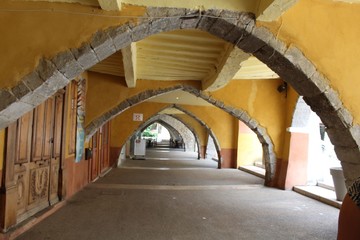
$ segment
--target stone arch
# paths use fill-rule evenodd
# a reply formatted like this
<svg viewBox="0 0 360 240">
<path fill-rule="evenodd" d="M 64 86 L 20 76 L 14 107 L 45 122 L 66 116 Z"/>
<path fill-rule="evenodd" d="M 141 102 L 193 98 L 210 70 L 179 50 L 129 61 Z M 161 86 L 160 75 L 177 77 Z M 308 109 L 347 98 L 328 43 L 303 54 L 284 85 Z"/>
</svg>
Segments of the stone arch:
<svg viewBox="0 0 360 240">
<path fill-rule="evenodd" d="M 145 122 L 148 123 L 145 127 L 140 129 L 140 131 L 141 131 L 150 125 L 156 122 L 158 122 L 165 125 L 165 127 L 170 126 L 168 127 L 173 128 L 185 143 L 185 149 L 190 149 L 190 151 L 195 151 L 194 147 L 190 147 L 195 143 L 196 143 L 198 148 L 199 148 L 198 140 L 199 138 L 192 128 L 187 125 L 183 122 L 176 118 L 168 115 L 162 114 L 157 114 Z M 182 124 L 182 126 L 174 126 L 175 124 L 178 125 Z M 172 118 L 171 120 L 168 118 Z M 191 138 L 192 136 L 193 140 Z"/>
<path fill-rule="evenodd" d="M 88 138 L 94 134 L 97 130 L 97 129 L 120 113 L 131 107 L 144 101 L 165 93 L 177 90 L 182 90 L 201 98 L 211 104 L 223 110 L 246 124 L 250 129 L 256 133 L 259 140 L 262 145 L 264 159 L 266 172 L 265 178 L 266 180 L 266 184 L 271 185 L 275 174 L 276 158 L 273 148 L 274 146 L 270 137 L 267 133 L 266 129 L 262 126 L 245 111 L 231 107 L 201 91 L 192 86 L 186 85 L 178 85 L 170 87 L 153 90 L 147 90 L 129 98 L 121 103 L 98 118 L 89 123 L 85 130 L 86 134 Z M 211 136 L 215 141 L 216 137 L 212 131 L 211 128 L 208 128 Z M 217 148 L 219 161 L 221 164 L 221 158 L 220 149 Z M 202 121 L 196 118 L 203 126 L 207 125 Z M 179 110 L 186 112 L 185 110 L 181 110 L 180 107 L 175 105 Z M 216 139 L 216 145 L 220 144 Z M 188 114 L 194 116 L 192 113 L 186 113 Z"/>
<path fill-rule="evenodd" d="M 198 118 L 193 114 L 185 110 L 178 106 L 173 104 L 161 110 L 160 112 L 168 108 L 173 108 L 173 107 L 187 114 L 193 118 L 197 121 L 203 126 L 207 129 L 210 135 L 214 140 L 215 147 L 218 154 L 218 158 L 219 160 L 218 164 L 218 168 L 221 168 L 221 148 L 218 140 L 216 136 L 209 126 L 204 122 Z M 155 114 L 154 116 L 150 118 L 145 122 L 140 125 L 137 129 L 133 131 L 133 133 L 129 135 L 129 136 L 125 142 L 126 142 L 132 138 L 139 130 L 144 128 L 154 121 L 157 121 L 157 116 L 160 114 Z M 193 128 L 174 116 L 170 116 L 184 124 L 194 135 L 196 140 L 199 139 L 194 129 Z M 198 140 L 197 143 L 198 149 L 200 149 L 200 145 Z M 200 153 L 198 153 L 198 159 L 200 159 Z"/>
<path fill-rule="evenodd" d="M 175 138 L 176 139 L 178 138 L 183 139 L 180 133 L 174 128 L 171 125 L 160 119 L 156 120 L 155 120 L 150 123 L 143 128 L 138 131 L 139 132 L 143 132 L 146 128 L 155 123 L 157 123 L 163 126 L 169 133 L 171 138 Z"/>
<path fill-rule="evenodd" d="M 220 144 L 215 134 L 209 126 L 195 115 L 192 113 L 186 110 L 175 104 L 174 103 L 173 107 L 181 111 L 195 119 L 197 121 L 208 130 L 209 134 L 213 139 L 217 153 L 218 157 L 218 167 L 220 170 L 221 166 L 222 159 L 221 154 L 221 149 Z"/>
<path fill-rule="evenodd" d="M 279 40 L 269 31 L 265 28 L 256 26 L 254 14 L 217 9 L 212 9 L 204 11 L 174 8 L 147 7 L 147 17 L 139 19 L 137 24 L 130 23 L 95 33 L 90 41 L 83 44 L 80 48 L 68 50 L 60 53 L 50 60 L 42 59 L 35 70 L 26 76 L 12 89 L 4 89 L 0 91 L 0 128 L 4 128 L 28 111 L 34 108 L 53 94 L 59 89 L 65 86 L 83 71 L 122 48 L 151 35 L 161 32 L 179 29 L 198 29 L 208 32 L 233 44 L 245 52 L 253 55 L 266 64 L 284 80 L 290 84 L 300 95 L 304 96 L 304 100 L 321 119 L 327 128 L 330 139 L 335 146 L 338 157 L 342 162 L 346 182 L 349 186 L 359 175 L 360 169 L 360 126 L 353 123 L 353 118 L 351 114 L 344 106 L 335 90 L 329 85 L 328 81 L 316 68 L 314 64 L 305 57 L 299 49 L 294 46 L 288 46 Z M 267 181 L 272 179 L 275 167 L 275 157 L 271 156 L 267 168 L 268 172 Z M 263 150 L 268 155 L 273 155 L 271 142 L 259 140 L 264 144 L 270 145 Z M 259 139 L 265 134 L 260 134 Z"/>
</svg>

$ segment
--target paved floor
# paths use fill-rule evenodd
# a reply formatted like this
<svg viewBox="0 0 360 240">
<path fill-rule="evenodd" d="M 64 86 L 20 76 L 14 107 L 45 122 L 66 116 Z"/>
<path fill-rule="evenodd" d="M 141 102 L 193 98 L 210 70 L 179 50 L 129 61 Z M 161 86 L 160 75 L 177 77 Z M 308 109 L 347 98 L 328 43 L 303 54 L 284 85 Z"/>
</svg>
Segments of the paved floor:
<svg viewBox="0 0 360 240">
<path fill-rule="evenodd" d="M 238 170 L 225 169 L 220 170 L 213 168 L 208 168 L 214 163 L 203 161 L 177 158 L 182 160 L 129 160 L 120 168 L 112 170 L 109 174 L 88 186 L 69 200 L 65 206 L 17 239 L 88 239 L 143 239 L 147 240 L 178 239 L 214 239 L 218 240 L 237 239 L 307 239 L 336 239 L 337 227 L 338 209 L 320 203 L 291 191 L 285 191 L 264 187 L 262 179 Z"/>
</svg>

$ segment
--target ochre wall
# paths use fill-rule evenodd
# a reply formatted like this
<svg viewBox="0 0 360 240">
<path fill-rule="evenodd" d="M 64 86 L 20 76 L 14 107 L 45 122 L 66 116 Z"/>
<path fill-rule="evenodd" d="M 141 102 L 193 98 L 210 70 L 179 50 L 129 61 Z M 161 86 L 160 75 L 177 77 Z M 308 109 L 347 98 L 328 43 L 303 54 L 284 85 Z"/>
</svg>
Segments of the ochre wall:
<svg viewBox="0 0 360 240">
<path fill-rule="evenodd" d="M 237 166 L 235 167 L 243 166 L 254 165 L 255 162 L 262 162 L 263 153 L 262 152 L 262 146 L 257 136 L 250 128 L 246 126 L 243 122 L 239 121 L 238 143 L 237 152 Z"/>
<path fill-rule="evenodd" d="M 203 126 L 196 120 L 192 117 L 186 114 L 175 114 L 175 117 L 179 119 L 187 125 L 193 128 L 195 132 L 199 138 L 199 144 L 202 146 L 206 146 L 207 144 L 208 133 L 206 128 Z"/>
<path fill-rule="evenodd" d="M 285 132 L 285 126 L 286 106 L 287 98 L 285 98 L 285 93 L 278 93 L 277 88 L 282 82 L 282 80 L 233 80 L 223 88 L 217 91 L 211 93 L 212 97 L 219 99 L 226 104 L 246 111 L 249 115 L 260 123 L 264 127 L 265 127 L 274 144 L 274 150 L 278 158 L 282 157 L 283 147 L 283 139 Z"/>
<path fill-rule="evenodd" d="M 77 4 L 68 4 L 32 2 L 2 0 L 0 3 L 0 9 L 11 9 L 20 11 L 1 11 L 0 18 L 0 30 L 1 34 L 0 43 L 2 53 L 0 56 L 0 62 L 5 63 L 0 65 L 0 88 L 14 86 L 21 77 L 32 71 L 41 57 L 49 58 L 62 51 L 78 47 L 83 43 L 89 41 L 90 37 L 98 30 L 128 22 L 129 18 L 113 18 L 89 15 L 91 14 L 109 15 L 130 16 L 139 16 L 143 15 L 145 11 L 143 7 L 123 7 L 122 12 L 112 12 L 102 11 L 101 9 Z M 32 11 L 26 12 L 20 10 L 37 10 L 44 9 L 47 11 Z M 56 9 L 63 12 L 53 12 L 52 9 Z M 77 14 L 75 13 L 85 13 L 90 14 Z"/>
<path fill-rule="evenodd" d="M 123 146 L 126 141 L 142 123 L 146 121 L 155 114 L 168 106 L 168 104 L 162 103 L 155 103 L 143 102 L 143 103 L 136 105 L 120 114 L 118 116 L 111 120 L 111 133 L 110 146 L 119 148 Z M 133 121 L 133 113 L 143 113 L 143 122 Z"/>
<path fill-rule="evenodd" d="M 281 188 L 285 188 L 285 183 L 289 181 L 286 179 L 295 179 L 297 174 L 296 170 L 291 172 L 288 171 L 289 165 L 289 159 L 290 155 L 294 156 L 293 152 L 298 150 L 291 151 L 290 147 L 295 146 L 294 143 L 295 139 L 291 140 L 291 133 L 286 130 L 287 128 L 291 127 L 291 125 L 296 104 L 298 100 L 299 96 L 296 92 L 292 87 L 288 86 L 286 106 L 286 113 L 284 130 L 285 130 L 283 141 L 283 149 L 282 158 L 278 158 L 276 167 L 277 175 L 276 179 L 273 181 L 277 183 L 277 186 Z M 298 142 L 297 144 L 304 145 Z M 297 162 L 300 160 L 297 158 Z M 292 142 L 292 144 L 289 143 Z M 291 165 L 294 166 L 294 164 Z"/>
<path fill-rule="evenodd" d="M 246 1 L 230 0 L 225 1 L 219 0 L 200 0 L 202 1 L 196 0 L 189 1 L 167 0 L 123 0 L 122 2 L 129 4 L 148 6 L 167 7 L 183 7 L 192 9 L 202 7 L 206 9 L 213 9 L 217 5 L 221 4 L 222 8 L 225 9 L 241 11 L 252 11 L 257 10 L 259 4 L 259 0 Z"/>
<path fill-rule="evenodd" d="M 359 23 L 360 21 L 360 4 L 355 3 L 351 4 L 338 1 L 337 2 L 325 0 L 300 0 L 296 5 L 282 15 L 276 22 L 268 23 L 259 23 L 270 29 L 281 40 L 300 49 L 308 59 L 312 61 L 320 72 L 324 74 L 329 80 L 332 87 L 340 93 L 340 97 L 344 104 L 352 113 L 356 123 L 360 123 L 360 94 L 358 94 L 358 88 L 354 87 L 360 73 L 358 57 L 360 54 L 360 45 L 358 44 L 360 33 Z"/>
<path fill-rule="evenodd" d="M 184 105 L 180 105 L 184 110 L 188 111 L 193 114 L 201 120 L 206 123 L 206 125 L 210 127 L 213 131 L 219 142 L 221 148 L 230 148 L 237 149 L 237 119 L 232 116 L 221 109 L 215 107 L 211 107 Z"/>
<path fill-rule="evenodd" d="M 199 144 L 200 150 L 199 148 L 200 158 L 205 158 L 206 154 L 206 149 L 208 141 L 209 134 L 207 129 L 197 121 L 197 120 L 190 116 L 186 114 L 176 114 L 175 116 L 180 119 L 189 126 L 191 126 L 194 130 L 198 138 Z"/>
<path fill-rule="evenodd" d="M 201 120 L 206 123 L 206 125 L 210 126 L 212 130 L 217 138 L 221 149 L 221 153 L 222 161 L 221 166 L 224 168 L 236 168 L 237 152 L 237 145 L 238 123 L 238 119 L 232 116 L 221 109 L 216 107 L 205 107 L 185 105 L 181 107 L 185 110 L 190 112 L 196 116 Z"/>
<path fill-rule="evenodd" d="M 89 97 L 86 102 L 86 125 L 96 118 L 113 108 L 123 101 L 130 97 L 140 93 L 146 90 L 152 89 L 156 90 L 156 89 L 169 87 L 180 84 L 185 84 L 200 88 L 200 82 L 196 81 L 155 81 L 137 80 L 136 88 L 127 88 L 124 78 L 104 74 L 89 72 L 88 77 L 89 75 L 88 87 L 87 92 Z"/>
<path fill-rule="evenodd" d="M 194 114 L 198 118 L 210 126 L 217 138 L 222 149 L 237 149 L 237 119 L 220 109 L 215 107 L 205 107 L 185 105 L 180 105 L 180 107 Z M 161 110 L 167 107 L 169 104 L 144 102 L 133 107 L 125 111 L 116 117 L 111 122 L 111 147 L 121 147 L 134 131 L 139 127 L 142 122 L 136 122 L 132 121 L 133 113 L 142 113 L 145 121 Z M 190 125 L 193 127 L 196 125 Z"/>
</svg>

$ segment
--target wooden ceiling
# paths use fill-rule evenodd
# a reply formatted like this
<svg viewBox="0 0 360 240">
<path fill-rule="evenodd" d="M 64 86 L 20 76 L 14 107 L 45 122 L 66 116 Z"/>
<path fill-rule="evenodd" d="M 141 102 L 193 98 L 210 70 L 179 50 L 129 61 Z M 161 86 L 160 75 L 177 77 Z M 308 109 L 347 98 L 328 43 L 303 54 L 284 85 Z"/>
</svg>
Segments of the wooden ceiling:
<svg viewBox="0 0 360 240">
<path fill-rule="evenodd" d="M 139 79 L 158 80 L 202 80 L 207 76 L 212 69 L 217 67 L 219 63 L 218 61 L 228 45 L 227 43 L 207 33 L 196 30 L 178 30 L 170 32 L 158 34 L 150 37 L 137 43 L 137 75 Z"/>
<path fill-rule="evenodd" d="M 197 30 L 176 30 L 151 36 L 143 40 L 136 43 L 136 74 L 138 79 L 153 80 L 164 80 L 168 81 L 175 80 L 196 80 L 200 81 L 208 77 L 209 74 L 221 64 L 221 60 L 226 52 L 230 45 L 224 41 L 208 33 Z M 264 64 L 254 57 L 251 57 L 239 65 L 239 70 L 233 79 L 269 79 L 278 78 L 278 76 Z M 121 50 L 91 68 L 90 71 L 108 74 L 118 76 L 124 76 L 124 70 Z"/>
</svg>

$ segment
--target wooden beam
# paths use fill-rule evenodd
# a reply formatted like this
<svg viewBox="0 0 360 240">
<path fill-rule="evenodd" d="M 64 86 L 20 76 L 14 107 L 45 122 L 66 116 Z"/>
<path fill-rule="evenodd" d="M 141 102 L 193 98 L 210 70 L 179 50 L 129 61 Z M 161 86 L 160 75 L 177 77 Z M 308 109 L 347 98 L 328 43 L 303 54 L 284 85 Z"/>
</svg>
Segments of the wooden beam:
<svg viewBox="0 0 360 240">
<path fill-rule="evenodd" d="M 214 91 L 219 89 L 225 86 L 229 81 L 233 79 L 233 78 L 240 68 L 240 63 L 248 59 L 251 56 L 238 48 L 231 45 L 227 45 L 227 49 L 220 59 L 219 63 L 202 82 L 202 89 L 205 91 Z"/>
<path fill-rule="evenodd" d="M 103 10 L 110 11 L 121 11 L 121 8 L 122 0 L 98 0 L 100 6 Z"/>
<path fill-rule="evenodd" d="M 136 86 L 136 82 L 137 78 L 136 73 L 136 43 L 131 43 L 131 45 L 126 47 L 121 50 L 123 58 L 123 62 L 125 75 L 125 79 L 128 87 L 131 88 L 135 88 Z"/>
<path fill-rule="evenodd" d="M 286 11 L 298 2 L 300 0 L 261 0 L 259 4 L 257 19 L 258 21 L 271 22 L 276 20 Z"/>
</svg>

